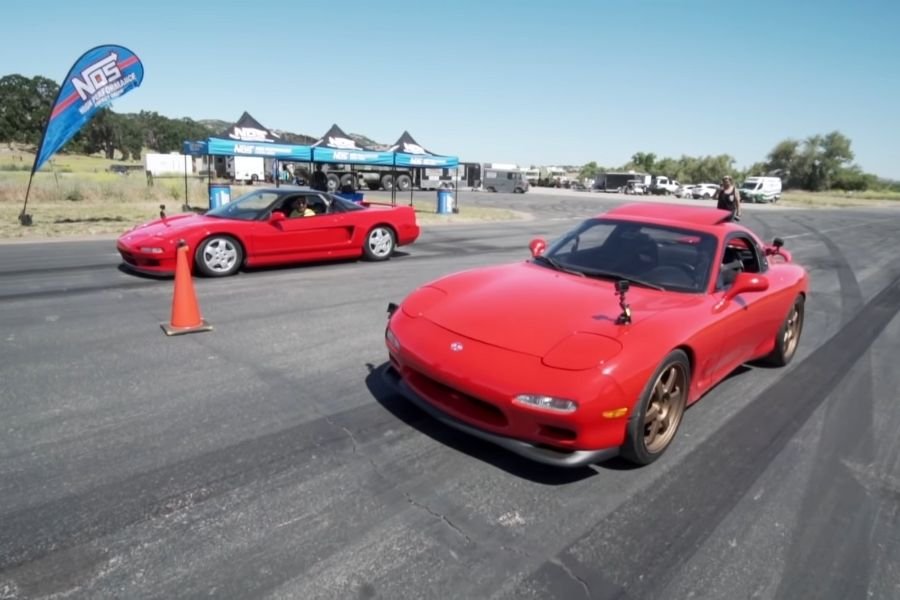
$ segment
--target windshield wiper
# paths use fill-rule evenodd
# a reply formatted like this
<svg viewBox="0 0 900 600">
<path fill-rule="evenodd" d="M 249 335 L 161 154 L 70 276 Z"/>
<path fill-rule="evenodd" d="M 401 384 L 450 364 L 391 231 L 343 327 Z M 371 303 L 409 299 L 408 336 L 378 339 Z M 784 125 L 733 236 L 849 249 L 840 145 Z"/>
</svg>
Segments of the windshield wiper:
<svg viewBox="0 0 900 600">
<path fill-rule="evenodd" d="M 558 271 L 564 272 L 582 277 L 585 277 L 585 274 L 579 271 L 568 268 L 564 266 L 554 259 L 544 255 L 539 255 L 534 257 L 534 261 L 545 264 Z"/>
<path fill-rule="evenodd" d="M 665 291 L 665 288 L 659 285 L 631 276 L 609 271 L 593 270 L 587 270 L 586 273 L 593 277 L 609 278 L 628 281 L 628 282 L 647 287 L 661 291 Z"/>
</svg>

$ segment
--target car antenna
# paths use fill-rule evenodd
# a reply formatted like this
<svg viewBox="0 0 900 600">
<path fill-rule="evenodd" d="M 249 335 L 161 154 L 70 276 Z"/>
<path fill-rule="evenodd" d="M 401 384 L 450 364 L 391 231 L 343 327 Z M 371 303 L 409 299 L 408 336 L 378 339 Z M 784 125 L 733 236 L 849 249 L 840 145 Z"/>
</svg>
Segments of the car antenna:
<svg viewBox="0 0 900 600">
<path fill-rule="evenodd" d="M 616 292 L 619 298 L 619 304 L 622 309 L 622 312 L 617 319 L 616 324 L 630 324 L 632 320 L 631 317 L 631 310 L 626 300 L 626 294 L 630 287 L 628 280 L 616 280 Z"/>
</svg>

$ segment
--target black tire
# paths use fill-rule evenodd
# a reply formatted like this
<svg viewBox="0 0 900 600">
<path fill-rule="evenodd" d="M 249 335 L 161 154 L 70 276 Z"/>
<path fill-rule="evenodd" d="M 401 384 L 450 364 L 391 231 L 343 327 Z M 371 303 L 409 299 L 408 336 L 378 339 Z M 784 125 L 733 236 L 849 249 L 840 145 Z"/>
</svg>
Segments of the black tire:
<svg viewBox="0 0 900 600">
<path fill-rule="evenodd" d="M 327 191 L 332 193 L 338 191 L 340 188 L 340 179 L 337 174 L 332 173 L 328 173 L 326 176 Z"/>
<path fill-rule="evenodd" d="M 363 254 L 366 260 L 374 262 L 388 260 L 391 256 L 396 246 L 396 237 L 393 231 L 390 227 L 383 225 L 377 225 L 370 230 L 367 234 L 363 246 Z"/>
<path fill-rule="evenodd" d="M 377 180 L 371 180 L 366 182 L 366 184 L 369 190 L 375 191 L 381 189 L 381 185 L 379 181 Z"/>
<path fill-rule="evenodd" d="M 345 174 L 340 177 L 340 188 L 342 189 L 346 186 L 350 186 L 356 188 L 354 184 L 354 179 L 353 175 L 349 174 Z"/>
<path fill-rule="evenodd" d="M 778 367 L 782 367 L 788 365 L 796 354 L 803 328 L 805 309 L 805 299 L 803 295 L 798 295 L 776 334 L 775 347 L 771 353 L 761 360 L 765 364 Z"/>
<path fill-rule="evenodd" d="M 412 181 L 409 175 L 404 174 L 400 174 L 397 178 L 397 189 L 400 191 L 409 191 L 412 185 Z"/>
<path fill-rule="evenodd" d="M 640 465 L 648 465 L 663 455 L 674 439 L 683 417 L 691 382 L 691 369 L 689 359 L 683 350 L 674 350 L 664 359 L 646 384 L 635 410 L 628 422 L 625 442 L 621 448 L 621 456 L 630 462 Z M 651 412 L 660 418 L 650 417 Z M 673 398 L 673 393 L 678 396 Z"/>
<path fill-rule="evenodd" d="M 381 178 L 381 186 L 384 190 L 389 191 L 393 189 L 393 175 L 383 175 Z"/>
<path fill-rule="evenodd" d="M 496 193 L 497 190 L 492 186 L 490 186 L 486 188 L 488 192 L 495 193 Z"/>
<path fill-rule="evenodd" d="M 233 275 L 240 269 L 243 263 L 244 253 L 241 244 L 231 236 L 225 235 L 212 235 L 199 244 L 195 253 L 195 263 L 199 272 L 208 277 L 221 277 Z"/>
</svg>

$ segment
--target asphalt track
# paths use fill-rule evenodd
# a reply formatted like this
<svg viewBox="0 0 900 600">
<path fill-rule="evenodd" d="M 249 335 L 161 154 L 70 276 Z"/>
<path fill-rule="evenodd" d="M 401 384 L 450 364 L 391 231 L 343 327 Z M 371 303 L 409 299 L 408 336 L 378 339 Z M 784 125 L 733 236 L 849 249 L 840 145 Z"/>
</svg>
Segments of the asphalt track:
<svg viewBox="0 0 900 600">
<path fill-rule="evenodd" d="M 796 259 L 811 269 L 812 287 L 799 354 L 788 369 L 741 368 L 688 411 L 675 444 L 660 462 L 638 470 L 617 461 L 571 472 L 535 465 L 439 425 L 382 386 L 379 375 L 387 356 L 382 342 L 386 306 L 428 279 L 460 269 L 524 259 L 532 236 L 555 237 L 581 219 L 623 199 L 593 194 L 463 195 L 459 201 L 521 209 L 535 218 L 513 223 L 426 226 L 420 241 L 385 264 L 350 262 L 252 271 L 225 280 L 195 280 L 202 310 L 215 331 L 168 339 L 158 326 L 169 318 L 173 282 L 122 273 L 111 240 L 0 244 L 0 598 L 299 598 L 303 599 L 650 598 L 900 598 L 900 377 L 895 358 L 900 352 L 900 213 L 890 209 L 793 210 L 749 205 L 744 221 L 764 237 L 783 236 Z"/>
</svg>

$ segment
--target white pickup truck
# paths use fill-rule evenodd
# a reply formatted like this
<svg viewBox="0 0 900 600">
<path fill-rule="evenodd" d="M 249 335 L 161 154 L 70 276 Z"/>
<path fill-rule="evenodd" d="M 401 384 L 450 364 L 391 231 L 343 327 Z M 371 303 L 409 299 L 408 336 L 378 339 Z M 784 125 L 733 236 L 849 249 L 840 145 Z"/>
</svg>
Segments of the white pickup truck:
<svg viewBox="0 0 900 600">
<path fill-rule="evenodd" d="M 650 186 L 650 193 L 657 195 L 671 195 L 681 188 L 681 184 L 677 181 L 664 176 L 656 176 Z"/>
</svg>

